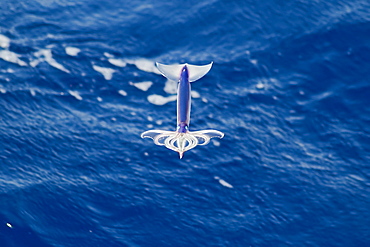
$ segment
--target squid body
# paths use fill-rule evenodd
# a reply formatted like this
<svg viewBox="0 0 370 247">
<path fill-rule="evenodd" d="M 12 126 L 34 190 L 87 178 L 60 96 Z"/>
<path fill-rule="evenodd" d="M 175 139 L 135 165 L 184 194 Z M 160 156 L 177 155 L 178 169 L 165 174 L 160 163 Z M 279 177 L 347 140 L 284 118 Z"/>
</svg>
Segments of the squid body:
<svg viewBox="0 0 370 247">
<path fill-rule="evenodd" d="M 156 145 L 162 145 L 170 149 L 179 153 L 180 159 L 183 157 L 184 152 L 189 150 L 199 145 L 207 145 L 213 137 L 223 138 L 224 134 L 221 131 L 213 130 L 189 131 L 191 100 L 191 83 L 203 77 L 212 68 L 212 63 L 201 66 L 186 64 L 167 65 L 156 63 L 157 67 L 162 74 L 164 76 L 170 80 L 178 81 L 177 100 L 177 131 L 153 130 L 144 131 L 141 135 L 142 138 L 152 138 Z"/>
</svg>

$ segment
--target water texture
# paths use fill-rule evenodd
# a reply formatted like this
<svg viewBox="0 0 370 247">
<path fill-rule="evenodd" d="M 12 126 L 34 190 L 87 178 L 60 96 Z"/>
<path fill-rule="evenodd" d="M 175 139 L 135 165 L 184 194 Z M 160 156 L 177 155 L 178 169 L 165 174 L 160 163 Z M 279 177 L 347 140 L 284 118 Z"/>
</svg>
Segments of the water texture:
<svg viewBox="0 0 370 247">
<path fill-rule="evenodd" d="M 370 246 L 370 71 L 370 2 L 365 0 L 293 1 L 238 1 L 234 0 L 186 1 L 153 1 L 53 0 L 19 1 L 3 0 L 0 9 L 0 241 L 1 247 L 193 246 Z M 225 133 L 225 137 L 186 152 L 182 160 L 178 160 L 178 154 L 139 136 L 141 132 L 150 129 L 176 130 L 176 85 L 159 74 L 154 65 L 156 61 L 168 64 L 177 63 L 205 64 L 214 61 L 213 68 L 206 76 L 192 85 L 193 90 L 191 130 L 216 129 Z"/>
</svg>

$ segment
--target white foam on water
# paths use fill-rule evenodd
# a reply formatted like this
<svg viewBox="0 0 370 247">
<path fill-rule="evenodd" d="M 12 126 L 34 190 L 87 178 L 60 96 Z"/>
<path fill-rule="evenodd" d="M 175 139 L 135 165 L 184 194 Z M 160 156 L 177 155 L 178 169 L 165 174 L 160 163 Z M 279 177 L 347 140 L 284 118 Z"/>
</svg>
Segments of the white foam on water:
<svg viewBox="0 0 370 247">
<path fill-rule="evenodd" d="M 125 62 L 129 64 L 135 65 L 137 68 L 143 71 L 148 72 L 159 74 L 161 74 L 155 65 L 155 62 L 151 60 L 143 58 L 140 58 L 136 59 L 125 59 Z"/>
<path fill-rule="evenodd" d="M 176 95 L 168 96 L 169 97 L 164 97 L 160 95 L 152 94 L 154 95 L 149 95 L 147 99 L 148 99 L 149 102 L 155 105 L 163 105 L 167 103 L 172 101 L 176 101 L 177 97 Z"/>
<path fill-rule="evenodd" d="M 216 140 L 212 140 L 213 145 L 218 147 L 219 145 L 220 147 L 220 142 Z"/>
<path fill-rule="evenodd" d="M 4 48 L 5 49 L 9 48 L 10 44 L 10 39 L 7 37 L 1 34 L 0 35 L 0 47 Z"/>
<path fill-rule="evenodd" d="M 224 180 L 222 179 L 219 180 L 219 181 L 221 185 L 222 185 L 229 188 L 233 188 L 233 186 Z"/>
<path fill-rule="evenodd" d="M 22 66 L 27 66 L 27 63 L 19 59 L 19 55 L 15 53 L 8 50 L 1 50 L 0 53 L 0 58 L 8 62 L 14 63 L 19 65 Z"/>
<path fill-rule="evenodd" d="M 200 98 L 200 94 L 196 91 L 192 90 L 191 93 L 192 98 Z"/>
<path fill-rule="evenodd" d="M 113 58 L 114 56 L 112 54 L 105 52 L 104 51 L 104 56 L 108 57 L 109 58 Z"/>
<path fill-rule="evenodd" d="M 68 55 L 73 56 L 77 56 L 80 51 L 82 51 L 78 48 L 74 47 L 66 47 L 65 50 Z"/>
<path fill-rule="evenodd" d="M 77 100 L 82 100 L 83 99 L 77 91 L 74 91 L 70 90 L 68 91 L 70 95 L 74 96 Z"/>
<path fill-rule="evenodd" d="M 62 71 L 67 72 L 65 73 L 70 73 L 70 71 L 60 64 L 52 57 L 52 53 L 50 49 L 42 49 L 38 51 L 33 54 L 38 58 L 33 61 L 29 64 L 33 67 L 35 67 L 41 62 L 46 62 L 53 67 Z"/>
<path fill-rule="evenodd" d="M 113 74 L 115 71 L 114 69 L 102 67 L 94 65 L 93 64 L 93 69 L 98 72 L 102 74 L 106 80 L 111 80 L 113 76 Z"/>
<path fill-rule="evenodd" d="M 30 93 L 32 96 L 36 96 L 36 91 L 34 89 L 30 89 Z"/>
<path fill-rule="evenodd" d="M 143 81 L 145 82 L 132 83 L 134 82 L 129 82 L 130 85 L 134 86 L 139 89 L 143 91 L 147 91 L 152 85 L 153 83 L 150 81 Z"/>
<path fill-rule="evenodd" d="M 102 102 L 104 100 L 100 97 L 97 97 L 97 101 Z"/>
<path fill-rule="evenodd" d="M 122 59 L 109 58 L 108 60 L 111 64 L 116 66 L 119 67 L 124 67 L 128 64 Z"/>
<path fill-rule="evenodd" d="M 262 89 L 266 86 L 262 83 L 260 81 L 257 85 L 256 83 L 256 88 L 258 89 Z"/>
<path fill-rule="evenodd" d="M 229 188 L 233 188 L 233 186 L 224 180 L 216 176 L 215 178 L 214 176 L 215 179 L 219 181 L 220 184 L 224 186 Z"/>
<path fill-rule="evenodd" d="M 176 94 L 178 85 L 178 82 L 171 80 L 167 80 L 165 84 L 164 91 L 169 94 Z"/>
<path fill-rule="evenodd" d="M 350 175 L 347 176 L 351 178 L 352 178 L 352 179 L 364 182 L 367 181 L 362 177 L 354 174 L 350 174 Z"/>
<path fill-rule="evenodd" d="M 0 93 L 6 94 L 5 93 L 7 92 L 6 89 L 2 88 L 0 88 Z"/>
<path fill-rule="evenodd" d="M 127 92 L 123 90 L 120 90 L 117 92 L 123 96 L 127 96 Z"/>
</svg>

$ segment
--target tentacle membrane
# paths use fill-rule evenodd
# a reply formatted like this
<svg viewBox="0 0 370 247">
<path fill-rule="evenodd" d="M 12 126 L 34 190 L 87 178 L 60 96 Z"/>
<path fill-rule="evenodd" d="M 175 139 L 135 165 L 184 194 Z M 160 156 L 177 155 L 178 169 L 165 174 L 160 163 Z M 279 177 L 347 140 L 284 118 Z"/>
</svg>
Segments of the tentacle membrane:
<svg viewBox="0 0 370 247">
<path fill-rule="evenodd" d="M 143 138 L 149 138 L 153 139 L 154 143 L 157 145 L 162 145 L 174 151 L 178 152 L 181 158 L 183 157 L 183 153 L 199 145 L 205 145 L 209 143 L 211 138 L 217 137 L 222 139 L 224 135 L 222 132 L 215 130 L 206 130 L 182 133 L 175 131 L 154 130 L 150 130 L 142 133 L 141 136 Z"/>
</svg>

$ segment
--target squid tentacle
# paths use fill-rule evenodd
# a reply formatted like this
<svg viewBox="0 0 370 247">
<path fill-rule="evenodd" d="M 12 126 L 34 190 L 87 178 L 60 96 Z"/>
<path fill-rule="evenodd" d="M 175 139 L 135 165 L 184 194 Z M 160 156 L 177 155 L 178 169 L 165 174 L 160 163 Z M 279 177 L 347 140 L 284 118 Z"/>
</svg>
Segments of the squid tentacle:
<svg viewBox="0 0 370 247">
<path fill-rule="evenodd" d="M 222 132 L 215 130 L 206 130 L 182 133 L 174 131 L 152 130 L 148 131 L 144 132 L 141 135 L 142 138 L 149 138 L 153 139 L 154 143 L 157 145 L 163 146 L 174 151 L 179 152 L 181 158 L 184 152 L 189 150 L 199 145 L 207 145 L 213 137 L 223 138 L 224 134 Z"/>
</svg>

